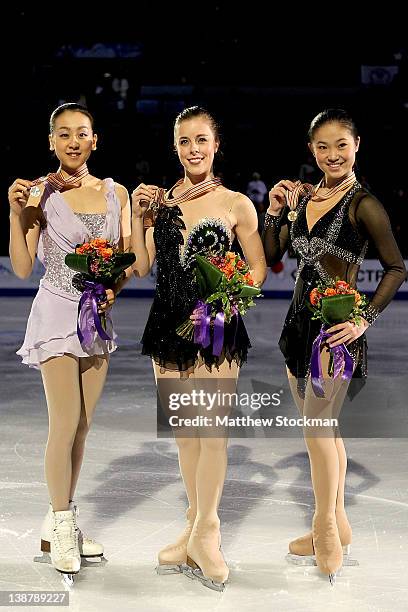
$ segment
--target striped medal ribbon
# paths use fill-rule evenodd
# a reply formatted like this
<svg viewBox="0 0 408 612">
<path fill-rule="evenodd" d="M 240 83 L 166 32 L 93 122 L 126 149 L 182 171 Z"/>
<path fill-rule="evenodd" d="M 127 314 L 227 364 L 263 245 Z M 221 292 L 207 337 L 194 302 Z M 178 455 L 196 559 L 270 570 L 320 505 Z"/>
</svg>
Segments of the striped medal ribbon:
<svg viewBox="0 0 408 612">
<path fill-rule="evenodd" d="M 298 214 L 296 210 L 297 205 L 299 198 L 309 194 L 314 191 L 314 186 L 308 183 L 303 183 L 299 180 L 295 182 L 295 188 L 291 191 L 287 191 L 286 197 L 288 206 L 289 206 L 290 210 L 288 214 L 288 220 L 294 222 L 297 218 Z"/>
<path fill-rule="evenodd" d="M 35 197 L 41 194 L 38 185 L 46 181 L 58 191 L 62 191 L 75 188 L 79 188 L 81 185 L 81 180 L 90 173 L 89 172 L 86 162 L 73 174 L 66 178 L 60 170 L 54 173 L 50 173 L 33 181 L 34 185 L 30 190 L 30 195 Z"/>
<path fill-rule="evenodd" d="M 322 202 L 331 198 L 342 191 L 346 191 L 353 185 L 356 180 L 355 173 L 353 172 L 324 194 L 317 194 L 318 189 L 321 187 L 324 180 L 324 176 L 316 186 L 306 183 L 302 184 L 301 181 L 296 181 L 294 190 L 291 192 L 287 191 L 287 201 L 290 211 L 287 218 L 291 221 L 295 221 L 298 214 L 296 209 L 299 198 L 306 195 L 311 194 L 311 199 L 315 202 Z"/>
<path fill-rule="evenodd" d="M 154 226 L 157 215 L 160 207 L 164 205 L 170 208 L 174 207 L 180 204 L 194 199 L 206 194 L 222 184 L 221 178 L 213 178 L 202 182 L 188 189 L 179 196 L 170 199 L 168 196 L 177 186 L 182 185 L 185 180 L 181 179 L 169 190 L 162 188 L 157 188 L 155 195 L 146 212 L 143 220 L 144 230 Z"/>
<path fill-rule="evenodd" d="M 342 181 L 329 190 L 324 194 L 317 194 L 318 189 L 323 186 L 322 184 L 324 180 L 323 177 L 314 190 L 314 194 L 312 196 L 313 201 L 317 202 L 321 202 L 327 200 L 331 198 L 338 193 L 342 191 L 346 191 L 353 185 L 356 180 L 355 174 L 353 171 L 349 176 L 345 177 Z"/>
<path fill-rule="evenodd" d="M 197 184 L 184 191 L 181 195 L 174 198 L 169 199 L 168 194 L 185 181 L 181 179 L 168 191 L 160 187 L 156 192 L 155 197 L 149 208 L 156 212 L 158 211 L 159 206 L 164 204 L 172 207 L 197 198 L 213 190 L 223 183 L 220 178 L 215 177 Z"/>
</svg>

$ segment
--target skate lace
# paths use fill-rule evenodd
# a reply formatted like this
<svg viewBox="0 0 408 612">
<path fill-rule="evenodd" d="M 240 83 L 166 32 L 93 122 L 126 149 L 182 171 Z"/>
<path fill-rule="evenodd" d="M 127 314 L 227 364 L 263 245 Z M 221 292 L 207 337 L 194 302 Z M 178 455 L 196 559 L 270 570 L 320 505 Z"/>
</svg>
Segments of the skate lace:
<svg viewBox="0 0 408 612">
<path fill-rule="evenodd" d="M 61 520 L 57 520 L 54 530 L 55 536 L 54 541 L 57 546 L 59 554 L 63 556 L 70 556 L 75 557 L 78 546 L 78 533 L 74 521 Z"/>
<path fill-rule="evenodd" d="M 73 507 L 73 519 L 78 535 L 78 536 L 82 541 L 83 542 L 91 543 L 95 544 L 95 540 L 92 539 L 85 535 L 79 527 L 77 523 L 77 517 L 79 517 L 79 509 L 75 504 Z"/>
</svg>

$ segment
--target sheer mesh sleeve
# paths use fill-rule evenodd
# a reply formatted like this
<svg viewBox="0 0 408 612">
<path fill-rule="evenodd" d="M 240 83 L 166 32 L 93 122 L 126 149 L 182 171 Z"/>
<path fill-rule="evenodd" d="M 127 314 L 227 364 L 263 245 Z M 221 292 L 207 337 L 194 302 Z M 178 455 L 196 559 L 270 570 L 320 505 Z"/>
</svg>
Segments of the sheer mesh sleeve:
<svg viewBox="0 0 408 612">
<path fill-rule="evenodd" d="M 368 195 L 362 198 L 357 205 L 354 215 L 359 231 L 373 243 L 377 251 L 379 260 L 384 270 L 384 274 L 366 310 L 366 320 L 371 324 L 392 299 L 401 285 L 407 279 L 407 272 L 400 252 L 391 229 L 389 217 L 381 203 L 372 196 Z"/>
<path fill-rule="evenodd" d="M 287 215 L 289 209 L 286 207 L 280 216 L 274 216 L 267 213 L 265 216 L 265 220 L 264 229 L 262 234 L 262 238 L 267 265 L 271 266 L 281 260 L 288 247 L 289 237 L 289 229 Z"/>
</svg>

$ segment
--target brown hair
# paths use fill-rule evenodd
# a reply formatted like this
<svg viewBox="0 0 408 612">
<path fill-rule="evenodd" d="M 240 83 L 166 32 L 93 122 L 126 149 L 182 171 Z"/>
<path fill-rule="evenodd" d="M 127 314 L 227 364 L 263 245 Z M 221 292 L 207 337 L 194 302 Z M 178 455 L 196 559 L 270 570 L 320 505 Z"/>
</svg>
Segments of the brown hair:
<svg viewBox="0 0 408 612">
<path fill-rule="evenodd" d="M 205 109 L 201 107 L 197 106 L 193 106 L 185 109 L 176 117 L 174 124 L 174 133 L 176 129 L 183 121 L 202 116 L 206 118 L 210 125 L 214 135 L 216 141 L 220 143 L 220 133 L 219 126 L 216 120 L 212 114 Z"/>
</svg>

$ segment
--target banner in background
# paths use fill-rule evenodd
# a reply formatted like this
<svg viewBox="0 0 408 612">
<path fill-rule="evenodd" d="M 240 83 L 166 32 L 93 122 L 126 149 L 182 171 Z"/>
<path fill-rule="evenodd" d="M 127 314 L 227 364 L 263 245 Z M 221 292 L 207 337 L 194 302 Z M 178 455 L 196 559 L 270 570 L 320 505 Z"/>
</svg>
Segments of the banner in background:
<svg viewBox="0 0 408 612">
<path fill-rule="evenodd" d="M 37 288 L 40 280 L 44 273 L 44 268 L 37 259 L 31 276 L 27 279 L 19 279 L 13 273 L 9 257 L 0 257 L 0 294 L 4 295 L 11 294 L 29 294 L 34 292 Z M 283 261 L 268 272 L 268 276 L 263 286 L 262 290 L 266 297 L 290 297 L 293 290 L 297 267 L 296 259 L 286 257 Z M 358 281 L 358 289 L 363 292 L 374 292 L 383 275 L 383 271 L 380 263 L 376 260 L 366 259 L 359 270 Z M 155 265 L 149 274 L 143 278 L 132 277 L 128 282 L 124 291 L 124 295 L 128 294 L 136 296 L 149 295 L 153 293 L 156 282 L 156 270 Z M 398 297 L 408 297 L 408 282 L 405 280 L 398 293 Z M 408 268 L 408 259 L 404 262 Z"/>
</svg>

